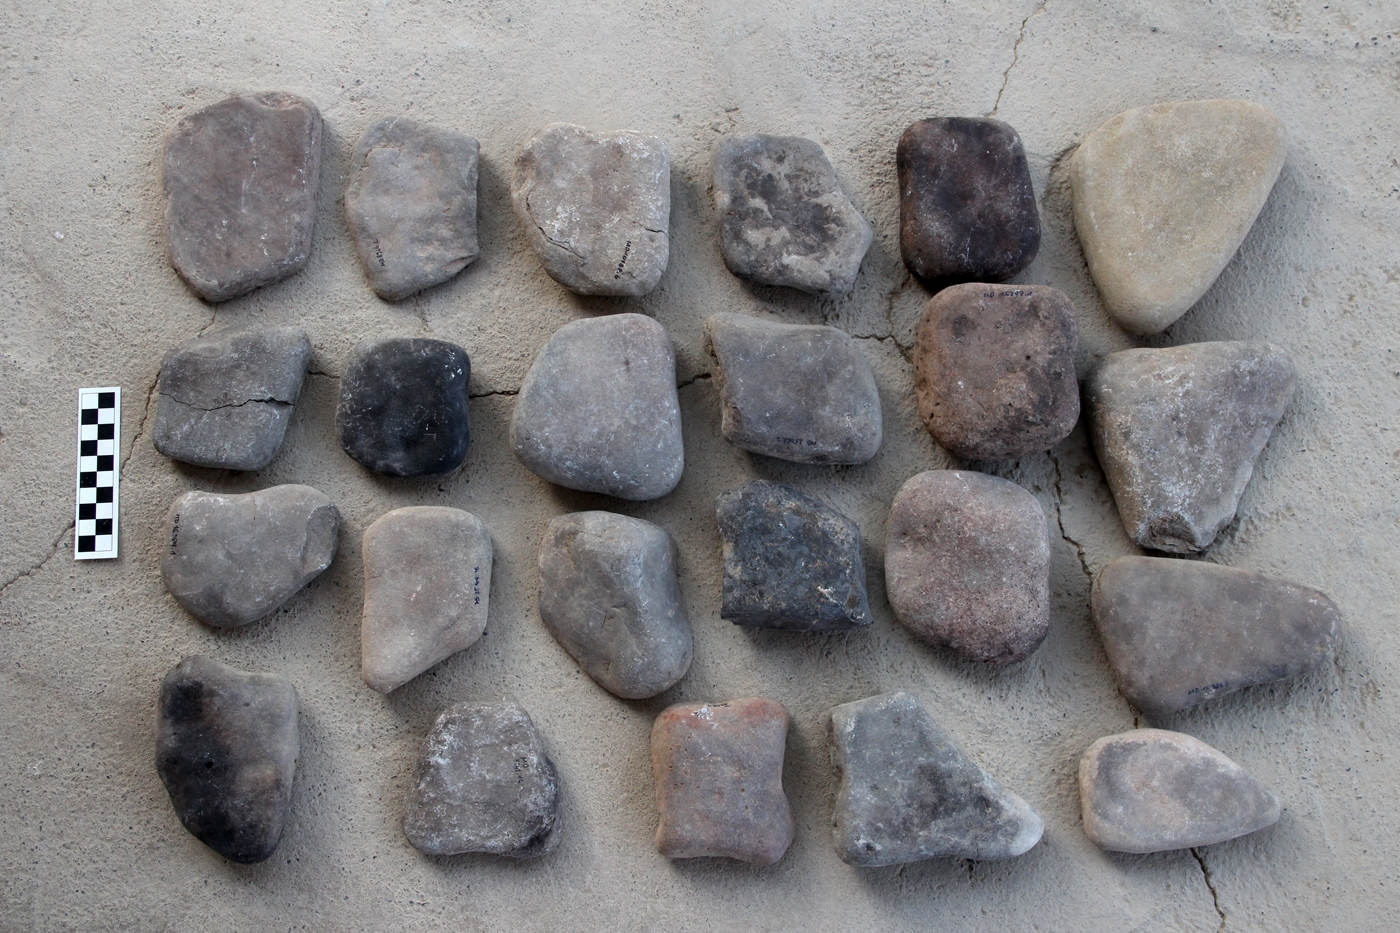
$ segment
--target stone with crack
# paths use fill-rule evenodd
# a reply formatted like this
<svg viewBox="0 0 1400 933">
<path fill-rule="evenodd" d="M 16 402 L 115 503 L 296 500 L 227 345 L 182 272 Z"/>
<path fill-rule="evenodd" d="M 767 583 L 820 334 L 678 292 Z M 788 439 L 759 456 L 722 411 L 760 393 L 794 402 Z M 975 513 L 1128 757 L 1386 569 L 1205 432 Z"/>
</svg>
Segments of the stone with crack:
<svg viewBox="0 0 1400 933">
<path fill-rule="evenodd" d="M 270 858 L 280 842 L 290 809 L 295 768 L 299 752 L 298 699 L 293 685 L 282 675 L 244 672 L 199 655 L 185 658 L 164 677 L 159 696 L 156 767 L 176 813 L 187 830 L 208 847 L 237 863 L 256 863 Z"/>
<path fill-rule="evenodd" d="M 1105 850 L 1142 854 L 1208 845 L 1252 833 L 1274 824 L 1281 817 L 1281 804 L 1275 793 L 1218 750 L 1186 734 L 1144 727 L 1095 741 L 1082 757 L 1078 773 L 1084 829 L 1091 840 Z"/>
<path fill-rule="evenodd" d="M 899 691 L 840 705 L 830 711 L 831 758 L 838 779 L 833 816 L 833 834 L 838 855 L 850 865 L 884 866 L 937 857 L 1000 859 L 1017 857 L 1037 845 L 1045 825 L 1036 810 L 963 754 L 911 694 Z"/>
<path fill-rule="evenodd" d="M 649 522 L 598 510 L 557 516 L 549 523 L 539 554 L 539 610 L 550 632 L 595 682 L 620 698 L 641 699 L 657 695 L 677 683 L 689 669 L 693 648 L 692 629 L 682 600 L 678 576 L 676 544 L 665 530 Z"/>
<path fill-rule="evenodd" d="M 361 137 L 352 156 L 349 181 L 344 200 L 347 221 L 358 256 L 374 291 L 385 300 L 396 301 L 452 278 L 479 256 L 477 227 L 478 141 L 472 137 L 398 117 L 377 120 Z"/>
<path fill-rule="evenodd" d="M 756 481 L 717 496 L 716 505 L 724 567 L 721 617 L 740 625 L 806 632 L 842 630 L 869 625 L 872 619 L 867 597 L 860 529 L 855 522 L 811 496 L 790 487 L 770 481 Z"/>
<path fill-rule="evenodd" d="M 310 486 L 281 485 L 243 495 L 190 491 L 177 498 L 165 517 L 164 540 L 168 545 L 161 556 L 161 576 L 168 591 L 191 615 L 212 626 L 227 628 L 245 625 L 269 615 L 329 567 L 337 550 L 340 512 L 327 496 Z"/>
<path fill-rule="evenodd" d="M 713 358 L 722 414 L 721 432 L 727 441 L 749 451 L 796 462 L 826 464 L 858 464 L 870 460 L 880 448 L 883 428 L 880 398 L 871 367 L 855 341 L 844 332 L 828 326 L 793 325 L 731 313 L 719 313 L 707 319 L 704 326 L 706 352 Z"/>
<path fill-rule="evenodd" d="M 442 712 L 422 747 L 405 801 L 402 828 L 412 846 L 429 855 L 484 853 L 524 860 L 545 855 L 556 847 L 559 839 L 559 788 L 556 770 L 546 751 L 543 739 L 527 712 L 513 700 L 496 703 L 459 703 Z"/>
<path fill-rule="evenodd" d="M 511 188 L 512 201 L 530 242 L 551 278 L 578 294 L 600 296 L 641 296 L 653 291 L 665 270 L 669 259 L 670 163 L 668 147 L 660 137 L 631 131 L 598 134 L 575 124 L 555 123 L 543 127 L 525 145 L 516 158 Z"/>
<path fill-rule="evenodd" d="M 206 301 L 221 302 L 291 276 L 304 267 L 310 255 L 321 160 L 322 119 L 312 102 L 291 94 L 276 92 L 229 98 L 181 119 L 167 139 L 163 159 L 164 210 L 168 258 L 179 275 Z"/>
<path fill-rule="evenodd" d="M 850 292 L 872 239 L 871 226 L 842 192 L 835 172 L 819 144 L 806 138 L 755 134 L 724 138 L 716 149 L 714 172 L 714 204 L 720 216 L 720 247 L 726 265 L 735 276 L 760 284 L 792 287 L 824 297 L 842 297 Z"/>
<path fill-rule="evenodd" d="M 1292 397 L 1296 383 L 1294 365 L 1280 349 L 1265 343 L 1224 341 L 1157 349 L 1130 349 L 1108 355 L 1085 379 L 1084 393 L 1093 444 L 1128 535 L 1142 547 L 1175 553 L 1202 552 L 1234 517 L 1255 462 Z"/>
<path fill-rule="evenodd" d="M 298 328 L 243 325 L 191 341 L 170 352 L 163 363 L 158 384 L 158 401 L 152 431 L 153 446 L 164 455 L 196 466 L 236 470 L 257 470 L 266 466 L 280 449 L 312 356 L 312 346 L 306 333 Z"/>
</svg>

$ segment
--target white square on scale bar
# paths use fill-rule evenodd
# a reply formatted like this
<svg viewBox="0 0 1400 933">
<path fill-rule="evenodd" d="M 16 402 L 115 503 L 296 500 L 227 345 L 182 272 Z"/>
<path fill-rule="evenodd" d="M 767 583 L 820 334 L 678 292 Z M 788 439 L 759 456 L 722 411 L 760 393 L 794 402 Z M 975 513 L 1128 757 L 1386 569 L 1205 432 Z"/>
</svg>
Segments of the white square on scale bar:
<svg viewBox="0 0 1400 933">
<path fill-rule="evenodd" d="M 74 536 L 74 556 L 77 560 L 114 558 L 118 556 L 119 472 L 118 452 L 120 448 L 121 387 L 100 387 L 79 389 L 79 426 L 77 434 L 77 476 Z"/>
</svg>

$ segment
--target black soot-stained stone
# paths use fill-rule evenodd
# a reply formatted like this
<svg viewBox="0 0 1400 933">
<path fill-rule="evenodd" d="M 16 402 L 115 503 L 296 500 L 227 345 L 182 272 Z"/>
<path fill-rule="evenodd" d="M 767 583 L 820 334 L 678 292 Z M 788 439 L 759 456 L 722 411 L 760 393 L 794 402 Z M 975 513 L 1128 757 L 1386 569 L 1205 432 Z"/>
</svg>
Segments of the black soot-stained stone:
<svg viewBox="0 0 1400 933">
<path fill-rule="evenodd" d="M 427 338 L 370 339 L 357 346 L 341 380 L 341 395 L 336 417 L 341 443 L 347 454 L 370 470 L 392 476 L 407 477 L 447 474 L 459 468 L 466 458 L 470 442 L 468 406 L 470 362 L 467 352 L 453 343 Z"/>
<path fill-rule="evenodd" d="M 171 670 L 162 683 L 159 700 L 157 770 L 179 818 L 188 831 L 211 849 L 238 863 L 255 863 L 269 858 L 278 846 L 288 815 L 299 748 L 297 692 L 290 682 L 278 674 L 244 672 L 201 656 L 188 656 Z"/>
</svg>

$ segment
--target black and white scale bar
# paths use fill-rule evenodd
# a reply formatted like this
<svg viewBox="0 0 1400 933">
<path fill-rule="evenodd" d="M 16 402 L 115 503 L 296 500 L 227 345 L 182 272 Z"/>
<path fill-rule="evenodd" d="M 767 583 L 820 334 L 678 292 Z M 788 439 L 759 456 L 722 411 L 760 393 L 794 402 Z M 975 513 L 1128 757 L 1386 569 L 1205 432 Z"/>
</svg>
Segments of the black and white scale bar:
<svg viewBox="0 0 1400 933">
<path fill-rule="evenodd" d="M 74 541 L 74 558 L 80 560 L 118 557 L 119 469 L 118 457 L 121 417 L 121 387 L 80 388 L 77 470 L 76 522 Z"/>
</svg>

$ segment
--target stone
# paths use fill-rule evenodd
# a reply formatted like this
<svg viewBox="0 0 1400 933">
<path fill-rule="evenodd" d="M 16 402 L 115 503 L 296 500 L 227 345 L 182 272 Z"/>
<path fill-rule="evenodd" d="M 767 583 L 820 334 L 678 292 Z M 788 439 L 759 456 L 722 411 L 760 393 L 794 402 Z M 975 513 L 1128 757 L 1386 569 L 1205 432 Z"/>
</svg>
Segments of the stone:
<svg viewBox="0 0 1400 933">
<path fill-rule="evenodd" d="M 387 301 L 397 301 L 452 278 L 479 256 L 477 224 L 478 141 L 471 137 L 396 116 L 374 122 L 360 139 L 353 154 L 344 202 L 348 225 L 358 257 L 375 292 Z"/>
<path fill-rule="evenodd" d="M 160 687 L 156 766 L 175 811 L 185 828 L 205 845 L 236 863 L 261 863 L 274 853 L 282 836 L 290 809 L 295 769 L 299 753 L 298 698 L 294 686 L 280 674 L 244 672 L 202 656 L 188 656 L 168 672 Z"/>
<path fill-rule="evenodd" d="M 848 864 L 869 867 L 891 865 L 935 857 L 1002 859 L 1021 855 L 1035 846 L 1043 834 L 1044 821 L 1029 804 L 960 752 L 913 695 L 897 691 L 837 706 L 830 711 L 831 758 L 838 782 L 833 815 L 833 831 L 837 854 Z"/>
<path fill-rule="evenodd" d="M 921 417 L 938 444 L 961 458 L 976 460 L 1010 460 L 1048 450 L 1071 433 L 1080 413 L 1080 396 L 1075 364 L 1078 341 L 1078 311 L 1067 296 L 1051 286 L 1001 286 L 973 283 L 947 287 L 931 299 L 916 330 L 915 383 Z"/>
<path fill-rule="evenodd" d="M 448 507 L 408 507 L 390 511 L 376 520 L 364 531 L 362 548 L 365 582 L 361 637 L 363 678 L 369 686 L 385 695 L 451 655 L 474 644 L 486 632 L 493 551 L 491 535 L 483 521 L 471 513 Z"/>
<path fill-rule="evenodd" d="M 661 325 L 645 315 L 626 313 L 574 321 L 559 329 L 538 354 L 519 391 L 510 427 L 510 441 L 517 456 L 526 467 L 549 482 L 577 490 L 602 493 L 630 500 L 649 500 L 668 494 L 680 481 L 684 460 L 674 349 L 670 337 Z"/>
<path fill-rule="evenodd" d="M 670 163 L 668 148 L 662 138 L 633 131 L 594 133 L 579 125 L 556 123 L 543 127 L 525 144 L 516 159 L 511 187 L 512 201 L 530 242 L 549 275 L 565 287 L 581 295 L 639 297 L 654 290 L 667 266 L 669 253 Z"/>
<path fill-rule="evenodd" d="M 770 481 L 756 481 L 717 496 L 716 511 L 722 545 L 723 569 L 721 617 L 740 625 L 806 632 L 842 630 L 868 625 L 873 621 L 868 602 L 860 530 L 857 523 L 811 496 L 790 487 Z"/>
<path fill-rule="evenodd" d="M 904 484 L 896 496 L 888 518 L 885 563 L 887 594 L 896 618 L 921 640 L 950 649 L 967 660 L 1006 664 L 1022 661 L 1042 644 L 1049 626 L 1049 537 L 1045 513 L 1034 496 L 1011 481 L 971 471 L 939 470 L 917 474 Z"/>
<path fill-rule="evenodd" d="M 721 432 L 727 441 L 749 451 L 796 462 L 826 464 L 860 464 L 872 459 L 882 443 L 882 414 L 878 389 L 869 363 L 853 339 L 835 327 L 786 324 L 732 313 L 718 313 L 705 321 L 705 349 L 715 362 L 714 375 L 720 397 L 722 417 Z"/>
<path fill-rule="evenodd" d="M 1236 100 L 1209 100 L 1160 104 L 1133 109 L 1117 115 L 1086 137 L 1068 162 L 1074 222 L 1084 255 L 1107 311 L 1124 328 L 1138 335 L 1164 331 L 1204 295 L 1236 252 L 1266 202 L 1283 165 L 1287 147 L 1286 127 L 1271 111 L 1257 104 Z"/>
<path fill-rule="evenodd" d="M 539 606 L 542 619 L 557 640 L 591 678 L 609 692 L 628 700 L 653 697 L 677 683 L 690 667 L 694 638 L 680 592 L 676 544 L 665 530 L 649 522 L 600 510 L 558 516 L 549 523 L 539 555 Z"/>
<path fill-rule="evenodd" d="M 341 392 L 336 418 L 341 444 L 346 453 L 369 470 L 396 477 L 416 477 L 448 474 L 463 466 L 470 446 L 469 401 L 470 360 L 466 351 L 454 343 L 428 338 L 389 338 L 364 340 L 356 347 L 341 379 Z"/>
<path fill-rule="evenodd" d="M 411 845 L 428 855 L 485 853 L 524 860 L 545 855 L 556 847 L 559 837 L 559 788 L 556 768 L 548 756 L 542 738 L 527 712 L 517 703 L 508 700 L 498 703 L 459 703 L 442 712 L 422 747 L 404 805 L 403 830 Z"/>
<path fill-rule="evenodd" d="M 312 357 L 312 346 L 306 333 L 299 328 L 244 325 L 196 339 L 173 350 L 164 361 L 159 378 L 157 407 L 152 432 L 153 446 L 167 457 L 197 466 L 233 470 L 258 470 L 268 465 L 280 449 Z"/>
<path fill-rule="evenodd" d="M 1281 816 L 1281 803 L 1272 791 L 1221 752 L 1186 734 L 1144 727 L 1097 740 L 1085 753 L 1078 769 L 1084 831 L 1095 844 L 1107 850 L 1142 854 L 1208 845 L 1252 833 L 1275 823 Z"/>
<path fill-rule="evenodd" d="M 1093 444 L 1128 535 L 1140 546 L 1170 553 L 1190 553 L 1204 550 L 1234 517 L 1255 462 L 1292 397 L 1296 382 L 1293 364 L 1281 350 L 1269 344 L 1227 341 L 1195 344 L 1159 349 L 1132 349 L 1110 354 L 1085 378 L 1084 393 Z"/>
<path fill-rule="evenodd" d="M 781 784 L 789 716 L 782 704 L 772 699 L 746 698 L 717 704 L 687 703 L 673 705 L 658 715 L 652 730 L 651 744 L 659 820 L 655 843 L 659 853 L 670 858 L 726 857 L 767 866 L 781 859 L 795 837 L 790 805 Z"/>
<path fill-rule="evenodd" d="M 1128 701 L 1148 716 L 1172 713 L 1243 688 L 1301 674 L 1317 667 L 1332 657 L 1341 613 L 1322 592 L 1251 571 L 1198 561 L 1130 556 L 1111 561 L 1097 574 L 1092 589 L 1092 612 L 1120 690 Z"/>
<path fill-rule="evenodd" d="M 340 512 L 327 496 L 310 486 L 288 484 L 244 494 L 223 494 L 191 490 L 176 499 L 166 516 L 164 541 L 169 543 L 161 556 L 161 575 L 167 590 L 186 611 L 205 623 L 222 628 L 240 627 L 269 615 L 329 567 L 337 551 Z"/>
<path fill-rule="evenodd" d="M 872 238 L 871 226 L 842 192 L 834 170 L 818 142 L 800 137 L 755 134 L 727 137 L 717 146 L 714 170 L 714 206 L 720 217 L 720 247 L 726 265 L 735 276 L 763 285 L 788 286 L 824 297 L 840 298 L 851 291 Z"/>
<path fill-rule="evenodd" d="M 312 102 L 291 94 L 275 92 L 227 99 L 181 119 L 166 141 L 163 163 L 164 205 L 168 258 L 177 272 L 205 301 L 220 302 L 289 277 L 302 269 L 310 256 L 321 161 L 322 119 Z"/>
<path fill-rule="evenodd" d="M 911 125 L 899 140 L 896 156 L 901 218 L 900 242 L 902 257 L 912 273 L 934 289 L 961 282 L 1001 282 L 1026 268 L 1036 256 L 1040 241 L 1040 223 L 1026 155 L 1018 133 L 1006 123 L 994 119 L 953 117 L 921 120 Z"/>
</svg>

